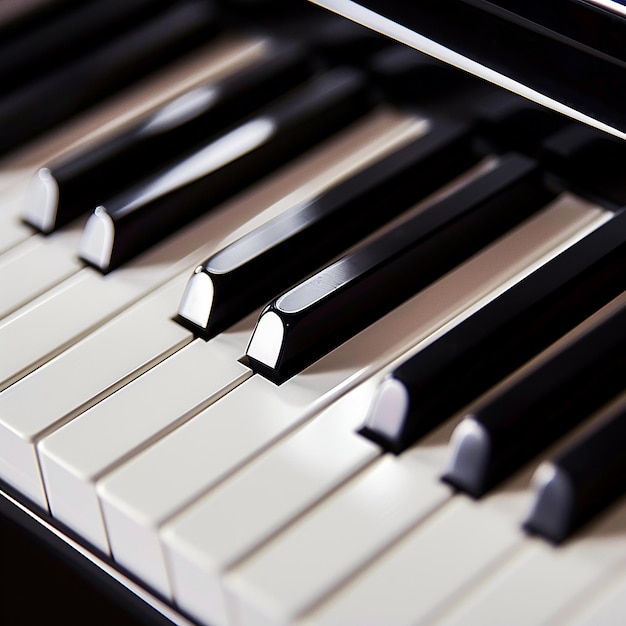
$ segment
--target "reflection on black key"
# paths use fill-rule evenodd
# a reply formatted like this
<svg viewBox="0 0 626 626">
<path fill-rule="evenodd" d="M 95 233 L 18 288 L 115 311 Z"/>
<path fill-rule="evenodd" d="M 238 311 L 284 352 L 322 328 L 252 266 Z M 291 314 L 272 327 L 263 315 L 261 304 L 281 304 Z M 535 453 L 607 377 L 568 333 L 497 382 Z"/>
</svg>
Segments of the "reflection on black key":
<svg viewBox="0 0 626 626">
<path fill-rule="evenodd" d="M 540 465 L 534 477 L 537 493 L 535 503 L 525 526 L 530 532 L 538 534 L 553 542 L 561 542 L 602 509 L 626 493 L 626 455 L 623 450 L 626 443 L 626 404 L 622 402 L 619 406 L 613 409 L 610 416 L 591 433 L 580 440 L 551 462 Z"/>
<path fill-rule="evenodd" d="M 542 185 L 534 161 L 513 153 L 503 159 L 493 170 L 477 178 L 458 191 L 429 207 L 324 269 L 277 298 L 261 314 L 247 351 L 247 358 L 252 368 L 276 383 L 281 383 L 411 296 L 541 206 L 550 198 Z"/>
<path fill-rule="evenodd" d="M 7 42 L 16 39 L 50 21 L 68 9 L 68 3 L 61 0 L 25 0 L 18 3 L 14 2 L 3 2 L 0 6 L 0 41 Z"/>
<path fill-rule="evenodd" d="M 428 104 L 428 111 L 434 106 L 440 114 L 442 109 L 453 114 L 454 118 L 467 120 L 472 118 L 472 110 L 475 106 L 476 97 L 494 90 L 488 83 L 405 45 L 396 44 L 376 54 L 368 64 L 368 68 L 378 85 L 395 100 L 406 102 L 409 106 L 418 101 L 421 107 Z"/>
<path fill-rule="evenodd" d="M 3 93 L 46 73 L 92 50 L 95 40 L 107 41 L 159 10 L 167 3 L 163 0 L 90 0 L 86 2 L 49 2 L 31 9 L 31 13 L 16 17 L 15 23 L 8 33 L 3 29 L 0 33 L 0 82 L 3 88 Z M 28 22 L 29 27 L 26 31 L 20 22 Z"/>
<path fill-rule="evenodd" d="M 444 479 L 474 496 L 480 496 L 558 438 L 566 433 L 621 391 L 626 385 L 626 295 L 610 306 L 617 309 L 605 318 L 604 311 L 601 320 L 585 333 L 568 342 L 546 360 L 534 367 L 473 410 L 456 429 L 451 441 L 453 459 Z"/>
<path fill-rule="evenodd" d="M 542 160 L 548 170 L 564 181 L 564 186 L 604 205 L 610 204 L 615 207 L 626 207 L 626 143 L 583 124 L 568 127 L 546 140 L 543 146 Z"/>
<path fill-rule="evenodd" d="M 363 430 L 364 434 L 390 451 L 400 453 L 425 434 L 574 327 L 626 289 L 626 212 L 621 212 L 595 231 L 547 263 L 409 359 L 382 382 Z"/>
<path fill-rule="evenodd" d="M 243 123 L 187 155 L 174 165 L 167 167 L 98 207 L 87 223 L 80 246 L 80 254 L 83 259 L 104 271 L 110 271 L 191 220 L 263 176 L 361 115 L 371 106 L 363 76 L 348 69 L 336 69 L 316 78 Z"/>
<path fill-rule="evenodd" d="M 542 140 L 566 126 L 572 124 L 571 119 L 552 110 L 534 103 L 522 97 L 500 89 L 489 97 L 482 100 L 478 108 L 479 131 L 482 138 L 488 142 L 489 149 L 498 151 L 517 150 L 535 156 Z"/>
<path fill-rule="evenodd" d="M 214 255 L 197 268 L 188 285 L 179 309 L 180 321 L 207 339 L 231 325 L 326 262 L 330 262 L 334 256 L 424 197 L 468 167 L 475 159 L 470 147 L 470 134 L 465 126 L 437 123 L 428 133 L 311 200 L 294 207 Z"/>
<path fill-rule="evenodd" d="M 179 3 L 169 10 L 159 13 L 146 22 L 60 68 L 0 98 L 0 152 L 6 151 L 63 121 L 69 117 L 100 101 L 104 97 L 128 84 L 167 61 L 207 39 L 215 30 L 216 22 L 211 6 L 200 0 L 190 0 Z"/>
<path fill-rule="evenodd" d="M 194 88 L 166 104 L 133 126 L 89 149 L 77 151 L 39 170 L 33 178 L 22 216 L 30 224 L 47 233 L 67 223 L 82 213 L 92 210 L 99 202 L 120 192 L 126 187 L 196 146 L 205 143 L 211 137 L 311 76 L 312 68 L 302 51 L 293 46 L 277 45 L 264 60 L 215 83 Z"/>
</svg>

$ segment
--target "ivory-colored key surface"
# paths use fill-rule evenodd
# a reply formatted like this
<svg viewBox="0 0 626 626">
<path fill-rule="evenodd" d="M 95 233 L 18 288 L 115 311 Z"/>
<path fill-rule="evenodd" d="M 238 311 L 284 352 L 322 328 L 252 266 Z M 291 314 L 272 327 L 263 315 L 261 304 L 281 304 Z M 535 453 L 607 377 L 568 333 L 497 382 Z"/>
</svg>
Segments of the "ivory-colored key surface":
<svg viewBox="0 0 626 626">
<path fill-rule="evenodd" d="M 26 494 L 45 509 L 47 504 L 36 452 L 36 445 L 39 439 L 83 412 L 126 383 L 194 339 L 192 334 L 171 320 L 187 278 L 186 271 L 156 292 L 122 313 L 93 333 L 7 389 L 0 393 L 0 467 L 3 478 Z M 132 343 L 132 350 L 121 348 Z"/>
<path fill-rule="evenodd" d="M 109 551 L 95 491 L 94 481 L 112 468 L 240 384 L 252 373 L 237 361 L 250 329 L 251 321 L 247 320 L 230 332 L 231 339 L 221 337 L 209 344 L 201 340 L 196 340 L 149 371 L 38 443 L 38 450 L 46 493 L 52 514 L 76 530 L 84 537 L 103 551 Z M 233 342 L 232 335 L 238 335 Z"/>
<path fill-rule="evenodd" d="M 304 427 L 274 446 L 268 451 L 164 525 L 160 533 L 172 586 L 172 592 L 178 605 L 201 621 L 219 626 L 228 622 L 220 579 L 226 570 L 246 554 L 278 532 L 295 518 L 303 514 L 319 500 L 380 455 L 379 448 L 355 432 L 363 419 L 375 387 L 376 380 L 370 380 L 346 394 Z M 109 510 L 115 515 L 115 503 L 109 504 L 108 492 L 119 493 L 114 474 L 109 481 L 104 481 L 101 492 L 107 528 L 116 554 L 115 540 Z M 157 544 L 159 540 L 156 527 L 153 531 Z M 124 541 L 126 536 L 119 533 L 115 536 Z M 137 549 L 128 553 L 140 555 Z M 119 479 L 126 473 L 120 472 Z"/>
<path fill-rule="evenodd" d="M 84 264 L 77 258 L 76 253 L 83 223 L 77 223 L 47 237 L 34 236 L 16 246 L 11 250 L 0 255 L 0 283 L 3 287 L 0 296 L 0 319 L 56 285 L 81 269 Z"/>
<path fill-rule="evenodd" d="M 428 466 L 422 467 L 417 449 L 398 457 L 385 456 L 272 541 L 234 568 L 226 578 L 227 610 L 232 612 L 234 622 L 246 626 L 254 624 L 290 624 L 296 616 L 332 590 L 354 571 L 363 566 L 381 550 L 416 523 L 430 515 L 452 496 L 450 488 L 434 479 Z"/>
<path fill-rule="evenodd" d="M 345 569 L 344 578 L 334 587 L 324 586 L 321 580 L 299 582 L 297 591 L 301 598 L 299 610 L 310 613 L 302 620 L 306 624 L 343 624 L 347 619 L 365 624 L 388 623 L 396 626 L 427 622 L 434 611 L 445 606 L 447 599 L 462 590 L 490 569 L 507 560 L 520 546 L 523 536 L 518 524 L 532 495 L 520 488 L 526 481 L 527 475 L 517 481 L 514 488 L 505 489 L 490 498 L 476 503 L 463 495 L 454 497 L 423 521 L 416 518 L 414 527 L 404 535 L 394 528 L 394 522 L 382 517 L 378 531 L 381 542 L 385 537 L 390 548 L 377 559 L 363 540 L 359 551 L 355 546 L 353 555 L 346 554 L 340 562 Z M 237 610 L 251 618 L 262 604 L 254 598 L 254 588 L 247 589 L 239 581 L 233 603 Z M 256 579 L 264 565 L 263 559 L 271 560 L 271 549 L 279 556 L 283 547 L 280 539 L 268 546 L 267 556 L 262 552 L 241 566 L 243 580 L 248 583 L 249 569 Z M 300 559 L 310 559 L 308 548 L 302 541 L 305 523 L 294 529 L 291 547 Z M 349 519 L 336 517 L 336 533 L 346 535 L 349 523 L 358 524 L 358 517 Z M 415 483 L 413 492 L 407 498 L 422 499 L 421 486 Z M 308 541 L 316 543 L 320 530 L 310 527 Z M 419 456 L 422 445 L 409 449 L 409 454 Z M 276 598 L 284 592 L 276 586 L 272 591 Z M 292 605 L 292 618 L 299 608 Z M 402 459 L 406 453 L 392 458 Z M 300 531 L 301 537 L 296 537 L 296 529 Z M 332 515 L 330 507 L 326 515 Z"/>
<path fill-rule="evenodd" d="M 552 622 L 555 626 L 559 623 L 569 626 L 594 626 L 600 624 L 607 626 L 620 626 L 626 613 L 626 560 L 623 566 L 609 573 L 606 580 L 599 580 L 589 593 L 579 594 Z"/>
<path fill-rule="evenodd" d="M 558 619 L 560 610 L 579 594 L 601 581 L 609 580 L 626 566 L 626 499 L 622 501 L 586 529 L 584 534 L 570 540 L 566 545 L 555 547 L 539 539 L 526 541 L 513 558 L 495 571 L 475 589 L 473 594 L 457 604 L 436 623 L 440 626 L 459 626 L 465 624 L 477 624 L 492 626 L 505 623 L 514 626 L 529 626 L 548 623 L 565 623 Z"/>
<path fill-rule="evenodd" d="M 19 207 L 23 198 L 23 188 L 19 185 L 15 185 L 9 176 L 5 177 L 10 180 L 2 179 L 2 170 L 0 169 L 0 254 L 1 254 L 31 237 L 34 233 L 32 228 L 21 222 L 16 207 Z M 6 186 L 2 184 L 6 182 Z"/>
</svg>

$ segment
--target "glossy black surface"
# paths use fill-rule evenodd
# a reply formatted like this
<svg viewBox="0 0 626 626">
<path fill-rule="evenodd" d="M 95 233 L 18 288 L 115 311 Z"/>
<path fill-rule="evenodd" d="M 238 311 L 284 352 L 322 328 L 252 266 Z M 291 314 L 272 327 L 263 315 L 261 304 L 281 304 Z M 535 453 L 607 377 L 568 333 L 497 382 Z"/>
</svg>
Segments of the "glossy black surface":
<svg viewBox="0 0 626 626">
<path fill-rule="evenodd" d="M 54 227 L 45 231 L 50 232 L 94 208 L 100 202 L 110 197 L 196 146 L 204 143 L 211 137 L 303 81 L 312 74 L 311 64 L 301 49 L 294 46 L 277 45 L 261 62 L 212 84 L 196 87 L 164 105 L 139 122 L 91 148 L 66 155 L 63 159 L 47 166 L 58 186 L 59 198 Z"/>
<path fill-rule="evenodd" d="M 557 479 L 539 491 L 533 510 L 525 524 L 526 529 L 557 543 L 562 542 L 607 506 L 626 493 L 626 458 L 623 447 L 626 436 L 626 406 L 622 403 L 606 420 L 560 455 L 551 461 L 557 472 Z"/>
<path fill-rule="evenodd" d="M 410 401 L 399 434 L 392 439 L 382 435 L 372 428 L 365 429 L 364 434 L 382 445 L 385 449 L 398 453 L 406 449 L 421 437 L 575 326 L 626 289 L 626 211 L 617 216 L 540 268 L 395 369 L 392 376 L 408 390 Z"/>
<path fill-rule="evenodd" d="M 488 399 L 472 411 L 471 418 L 481 427 L 489 442 L 482 454 L 476 455 L 470 467 L 447 473 L 445 477 L 447 481 L 475 496 L 479 496 L 509 475 L 558 438 L 565 434 L 618 393 L 623 386 L 626 369 L 626 305 L 574 342 L 566 346 L 544 363 L 530 371 L 519 380 Z"/>
<path fill-rule="evenodd" d="M 14 543 L 11 535 L 0 533 L 15 551 L 4 552 L 0 567 L 5 573 L 12 563 L 20 562 L 17 567 L 27 564 L 27 568 L 21 568 L 23 585 L 27 590 L 21 598 L 15 587 L 3 580 L 4 601 L 8 595 L 9 602 L 23 602 L 26 613 L 18 611 L 9 617 L 8 623 L 29 623 L 29 608 L 35 612 L 31 623 L 93 624 L 101 617 L 104 624 L 125 623 L 116 615 L 112 615 L 92 604 L 88 594 L 83 595 L 84 586 L 76 588 L 69 585 L 63 569 L 49 569 L 44 565 L 40 566 L 39 558 L 45 558 L 38 549 L 24 555 L 18 540 Z M 353 58 L 358 63 L 362 58 L 362 51 L 381 44 L 375 37 L 369 37 L 347 28 L 337 37 L 332 36 L 338 32 L 332 27 L 326 32 L 317 29 L 318 24 L 308 20 L 304 21 L 295 20 L 299 25 L 299 31 L 293 29 L 291 25 L 284 27 L 283 34 L 307 34 L 311 43 L 327 54 Z M 250 24 L 263 17 L 264 23 L 261 30 L 281 28 L 285 7 L 291 7 L 299 3 L 289 0 L 285 3 L 253 2 L 239 2 L 240 6 L 232 11 L 231 25 L 243 19 Z M 557 20 L 562 16 L 557 7 L 570 6 L 585 8 L 586 2 L 555 1 L 530 3 L 523 0 L 514 3 L 533 10 L 552 11 L 554 6 Z M 606 31 L 585 17 L 574 19 L 581 31 L 599 35 L 604 40 Z M 505 51 L 494 49 L 494 59 L 504 65 L 508 60 Z M 77 606 L 77 598 L 90 604 L 90 612 L 83 615 Z M 54 1 L 52 4 L 81 5 L 85 2 Z M 533 69 L 531 76 L 536 80 L 543 71 L 541 67 Z M 622 448 L 626 437 L 623 433 L 614 439 Z M 607 104 L 618 96 L 617 92 L 608 98 L 603 94 L 599 94 Z M 620 35 L 615 40 L 622 51 L 625 37 Z M 28 516 L 23 516 L 17 521 L 35 534 L 23 518 Z M 460 107 L 471 107 L 471 101 L 463 100 L 459 102 Z M 83 572 L 87 571 L 87 559 L 76 559 L 81 561 Z M 568 102 L 576 101 L 576 94 L 569 93 Z M 146 623 L 161 623 L 153 615 Z M 97 585 L 107 585 L 101 575 Z M 230 6 L 236 3 L 224 0 L 221 4 Z M 381 6 L 389 5 L 389 0 L 380 0 Z M 623 100 L 616 99 L 623 113 Z M 277 9 L 267 10 L 270 4 L 278 5 Z M 407 3 L 407 7 L 416 7 L 419 3 Z M 583 98 L 593 98 L 593 94 L 586 93 Z M 472 31 L 472 24 L 467 24 L 467 31 Z M 256 11 L 251 10 L 255 4 L 259 5 Z M 46 598 L 53 598 L 52 602 L 46 602 Z M 41 102 L 44 112 L 46 102 Z M 581 167 L 580 173 L 584 173 L 585 168 Z M 47 537 L 53 537 L 52 533 L 47 533 Z M 0 42 L 5 38 L 0 34 Z M 116 597 L 121 593 L 116 589 Z"/>
<path fill-rule="evenodd" d="M 581 0 L 559 0 L 547 3 L 514 1 L 489 2 L 477 0 L 424 0 L 420 2 L 408 2 L 404 0 L 359 0 L 360 4 L 391 20 L 495 71 L 575 109 L 622 132 L 626 132 L 626 84 L 623 78 L 626 60 L 626 18 Z"/>
<path fill-rule="evenodd" d="M 191 220 L 252 183 L 366 112 L 371 106 L 363 76 L 348 69 L 338 69 L 319 76 L 218 138 L 114 198 L 103 203 L 104 209 L 116 226 L 110 262 L 102 270 L 110 271 Z"/>
<path fill-rule="evenodd" d="M 203 41 L 215 30 L 215 14 L 210 5 L 200 0 L 189 0 L 177 4 L 173 8 L 156 13 L 151 19 L 115 38 L 62 66 L 0 97 L 0 153 L 8 150 L 48 129 L 90 106 L 100 102 L 103 98 L 160 66 Z"/>
<path fill-rule="evenodd" d="M 428 133 L 370 166 L 307 203 L 296 206 L 214 255 L 202 264 L 202 271 L 210 277 L 214 288 L 213 303 L 206 328 L 185 324 L 207 339 L 226 328 L 323 264 L 331 261 L 334 256 L 433 191 L 446 181 L 458 174 L 476 159 L 471 149 L 468 128 L 460 125 L 436 124 Z"/>
<path fill-rule="evenodd" d="M 24 15 L 20 21 L 30 20 L 29 29 L 20 28 L 19 22 L 0 31 L 0 83 L 6 91 L 47 73 L 92 50 L 96 38 L 104 41 L 112 39 L 138 24 L 152 13 L 173 4 L 172 0 L 84 0 L 80 2 L 58 2 L 40 6 L 30 16 Z"/>
<path fill-rule="evenodd" d="M 582 194 L 604 206 L 611 206 L 617 209 L 626 206 L 626 142 L 621 141 L 583 125 L 571 125 L 545 140 L 542 147 L 542 159 L 549 171 L 558 178 L 563 186 Z"/>
<path fill-rule="evenodd" d="M 271 367 L 248 356 L 251 367 L 274 382 L 283 382 L 423 288 L 550 200 L 550 193 L 543 187 L 535 162 L 521 155 L 511 154 L 503 158 L 495 169 L 479 177 L 451 195 L 421 211 L 410 219 L 359 248 L 274 300 L 262 314 L 272 311 L 282 319 L 284 336 L 277 364 Z"/>
</svg>

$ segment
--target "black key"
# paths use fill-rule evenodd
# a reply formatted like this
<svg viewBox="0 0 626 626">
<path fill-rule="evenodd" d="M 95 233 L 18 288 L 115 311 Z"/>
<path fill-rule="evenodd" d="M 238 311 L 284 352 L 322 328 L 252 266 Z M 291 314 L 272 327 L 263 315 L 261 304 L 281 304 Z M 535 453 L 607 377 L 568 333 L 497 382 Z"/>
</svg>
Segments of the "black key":
<svg viewBox="0 0 626 626">
<path fill-rule="evenodd" d="M 230 0 L 221 6 L 228 16 L 238 23 L 248 23 L 254 29 L 260 29 L 299 43 L 305 47 L 329 66 L 355 64 L 362 69 L 364 60 L 382 47 L 390 45 L 390 39 L 368 28 L 306 2 L 297 2 L 281 0 Z"/>
<path fill-rule="evenodd" d="M 441 114 L 441 106 L 448 112 L 463 113 L 454 117 L 467 120 L 470 116 L 476 96 L 494 89 L 483 81 L 448 64 L 438 61 L 430 56 L 404 45 L 396 44 L 378 53 L 368 62 L 368 70 L 376 81 L 390 98 L 410 105 L 417 103 L 420 107 L 436 104 Z"/>
<path fill-rule="evenodd" d="M 22 36 L 25 34 L 60 15 L 72 5 L 66 0 L 26 0 L 18 3 L 14 2 L 4 2 L 0 4 L 0 41 L 7 42 Z"/>
<path fill-rule="evenodd" d="M 439 124 L 426 134 L 308 202 L 297 205 L 215 254 L 197 268 L 189 283 L 179 309 L 179 321 L 206 339 L 220 332 L 298 281 L 348 247 L 424 197 L 468 167 L 475 159 L 470 147 L 470 135 L 467 128 L 459 125 Z"/>
<path fill-rule="evenodd" d="M 511 154 L 502 159 L 495 169 L 479 177 L 446 198 L 434 204 L 324 269 L 277 298 L 261 314 L 247 351 L 249 366 L 276 383 L 283 382 L 442 275 L 548 201 L 550 196 L 541 183 L 537 166 L 534 162 L 520 155 Z"/>
<path fill-rule="evenodd" d="M 593 128 L 578 124 L 564 129 L 544 142 L 542 159 L 547 169 L 553 172 L 555 176 L 563 182 L 563 186 L 603 205 L 617 208 L 626 206 L 626 143 Z"/>
<path fill-rule="evenodd" d="M 34 8 L 32 15 L 24 15 L 21 21 L 30 21 L 28 31 L 21 28 L 12 36 L 6 36 L 0 40 L 0 82 L 5 93 L 19 85 L 31 81 L 92 50 L 95 41 L 107 41 L 145 20 L 152 13 L 171 3 L 166 0 L 91 0 L 78 3 L 58 2 Z"/>
<path fill-rule="evenodd" d="M 385 396 L 393 403 L 396 413 L 372 411 L 362 432 L 389 451 L 400 453 L 428 432 L 588 317 L 626 289 L 626 212 L 622 212 L 531 274 L 398 367 L 379 387 L 377 405 L 386 406 Z"/>
<path fill-rule="evenodd" d="M 526 99 L 503 90 L 499 90 L 481 101 L 477 109 L 478 125 L 479 133 L 488 146 L 488 150 L 500 152 L 511 150 L 516 150 L 534 156 L 538 156 L 542 141 L 560 130 L 565 126 L 573 124 L 571 119 L 552 110 L 534 103 Z"/>
<path fill-rule="evenodd" d="M 209 4 L 201 0 L 190 0 L 178 4 L 168 10 L 160 12 L 142 25 L 132 29 L 102 46 L 62 67 L 0 98 L 0 153 L 8 150 L 48 129 L 90 106 L 99 102 L 106 96 L 123 87 L 201 42 L 206 41 L 216 27 L 214 12 Z"/>
<path fill-rule="evenodd" d="M 293 46 L 277 45 L 264 60 L 216 83 L 196 87 L 163 106 L 136 124 L 90 149 L 77 151 L 39 170 L 34 177 L 22 216 L 28 223 L 47 233 L 67 223 L 82 213 L 91 210 L 101 201 L 116 194 L 192 148 L 205 143 L 208 139 L 259 108 L 312 75 L 312 68 L 303 51 Z"/>
<path fill-rule="evenodd" d="M 464 418 L 452 437 L 452 464 L 443 479 L 474 496 L 480 496 L 590 415 L 622 390 L 626 384 L 626 298 L 622 297 L 622 306 L 612 305 L 618 309 L 585 332 L 566 343 L 547 359 L 525 372 L 523 376 L 488 398 Z"/>
<path fill-rule="evenodd" d="M 108 272 L 165 237 L 191 220 L 260 178 L 361 115 L 371 106 L 364 78 L 360 73 L 345 69 L 337 69 L 314 79 L 245 122 L 185 156 L 179 162 L 160 171 L 98 207 L 87 223 L 80 247 L 80 257 L 103 271 Z"/>
<path fill-rule="evenodd" d="M 626 493 L 626 455 L 623 450 L 626 443 L 626 404 L 622 403 L 617 407 L 613 408 L 609 417 L 593 431 L 549 463 L 543 464 L 537 470 L 534 481 L 537 486 L 537 493 L 533 508 L 525 524 L 526 529 L 556 543 L 562 542 L 600 511 Z"/>
</svg>

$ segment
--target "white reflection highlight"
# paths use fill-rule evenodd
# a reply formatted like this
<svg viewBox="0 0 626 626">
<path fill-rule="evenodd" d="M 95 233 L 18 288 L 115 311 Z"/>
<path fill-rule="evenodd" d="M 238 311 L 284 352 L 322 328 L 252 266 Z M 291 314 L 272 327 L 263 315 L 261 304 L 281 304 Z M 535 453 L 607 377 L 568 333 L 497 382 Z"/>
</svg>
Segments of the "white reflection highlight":
<svg viewBox="0 0 626 626">
<path fill-rule="evenodd" d="M 249 234 L 234 242 L 214 255 L 210 260 L 207 269 L 213 273 L 220 274 L 232 271 L 272 248 L 292 237 L 306 228 L 313 220 L 315 216 L 313 201 L 303 207 L 298 205 L 297 210 L 280 215 L 257 228 Z"/>
<path fill-rule="evenodd" d="M 276 305 L 278 309 L 286 313 L 297 313 L 320 301 L 345 285 L 354 277 L 355 271 L 350 258 L 344 258 L 307 279 L 278 298 Z"/>
<path fill-rule="evenodd" d="M 262 145 L 276 132 L 276 124 L 269 118 L 258 118 L 239 127 L 200 150 L 167 171 L 142 193 L 137 195 L 133 200 L 119 210 L 118 215 L 123 215 L 132 211 L 141 206 L 218 170 Z"/>
<path fill-rule="evenodd" d="M 150 135 L 159 133 L 176 127 L 200 115 L 210 108 L 216 100 L 218 95 L 218 88 L 201 87 L 183 94 L 165 105 L 149 118 L 142 128 L 141 133 L 145 135 Z"/>
</svg>

